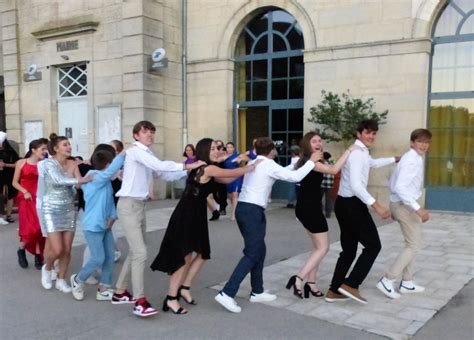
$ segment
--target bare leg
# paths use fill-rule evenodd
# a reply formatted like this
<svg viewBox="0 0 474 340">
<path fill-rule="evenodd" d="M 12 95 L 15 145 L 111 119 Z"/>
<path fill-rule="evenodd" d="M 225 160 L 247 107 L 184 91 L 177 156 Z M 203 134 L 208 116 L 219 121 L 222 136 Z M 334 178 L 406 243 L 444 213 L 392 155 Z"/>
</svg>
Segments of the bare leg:
<svg viewBox="0 0 474 340">
<path fill-rule="evenodd" d="M 44 261 L 46 265 L 46 270 L 49 271 L 53 269 L 53 264 L 55 260 L 61 257 L 64 250 L 63 242 L 61 232 L 53 232 L 48 234 L 44 255 Z"/>
<path fill-rule="evenodd" d="M 238 200 L 238 192 L 233 192 L 229 194 L 232 206 L 232 213 L 231 220 L 235 221 L 235 212 Z"/>
<path fill-rule="evenodd" d="M 207 206 L 210 212 L 212 213 L 215 209 L 215 202 L 213 198 L 212 199 L 212 194 L 210 194 L 207 198 Z"/>
<path fill-rule="evenodd" d="M 203 265 L 206 262 L 202 258 L 201 254 L 197 254 L 193 259 L 190 265 L 182 283 L 183 286 L 191 287 L 195 278 L 201 269 Z M 181 295 L 188 301 L 192 301 L 193 299 L 191 294 L 189 290 L 183 289 L 181 291 Z"/>
<path fill-rule="evenodd" d="M 308 259 L 304 265 L 297 274 L 302 278 L 306 278 L 307 281 L 312 282 L 316 282 L 317 271 L 322 260 L 327 253 L 329 249 L 328 232 L 320 233 L 313 234 L 308 232 L 310 238 L 313 246 L 311 253 Z M 314 284 L 312 288 L 315 288 Z"/>
<path fill-rule="evenodd" d="M 64 279 L 66 275 L 70 261 L 71 257 L 71 254 L 72 244 L 74 236 L 74 232 L 66 231 L 67 232 L 63 232 L 59 233 L 62 234 L 62 239 L 64 250 L 61 257 L 60 256 L 59 265 L 59 271 L 58 278 L 60 279 Z"/>
<path fill-rule="evenodd" d="M 13 207 L 14 199 L 11 199 L 7 200 L 6 209 L 5 207 L 6 217 L 11 216 Z"/>
<path fill-rule="evenodd" d="M 192 254 L 188 254 L 185 258 L 185 264 L 171 275 L 170 278 L 168 293 L 169 296 L 177 296 L 179 287 L 180 287 L 183 281 L 184 275 L 187 271 L 191 261 Z M 176 310 L 181 307 L 178 300 L 168 300 L 167 304 L 171 309 Z"/>
</svg>

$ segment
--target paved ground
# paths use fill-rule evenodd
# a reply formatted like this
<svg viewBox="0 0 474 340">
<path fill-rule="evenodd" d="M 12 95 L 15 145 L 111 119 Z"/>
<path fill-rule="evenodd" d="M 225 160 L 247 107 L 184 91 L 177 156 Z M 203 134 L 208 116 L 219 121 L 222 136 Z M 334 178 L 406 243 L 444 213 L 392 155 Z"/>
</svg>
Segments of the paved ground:
<svg viewBox="0 0 474 340">
<path fill-rule="evenodd" d="M 39 271 L 31 267 L 23 271 L 16 263 L 17 223 L 0 227 L 0 261 L 1 265 L 0 288 L 0 326 L 2 339 L 31 338 L 35 339 L 58 338 L 84 339 L 101 337 L 105 339 L 172 338 L 187 339 L 220 338 L 283 339 L 314 336 L 332 339 L 381 339 L 385 337 L 403 338 L 415 334 L 413 339 L 474 339 L 472 320 L 474 295 L 473 242 L 474 215 L 435 214 L 426 227 L 425 248 L 420 256 L 418 277 L 420 283 L 428 286 L 427 292 L 422 296 L 391 301 L 382 296 L 374 288 L 377 279 L 399 250 L 400 236 L 395 224 L 389 223 L 379 228 L 384 248 L 362 289 L 369 301 L 369 306 L 360 306 L 349 301 L 344 308 L 331 305 L 317 299 L 296 301 L 284 287 L 287 280 L 304 258 L 308 248 L 308 241 L 302 227 L 295 220 L 293 210 L 282 208 L 283 203 L 273 203 L 268 211 L 267 254 L 265 273 L 268 288 L 276 292 L 279 298 L 273 305 L 251 304 L 244 298 L 237 298 L 244 311 L 239 314 L 230 314 L 212 300 L 217 291 L 211 288 L 226 280 L 241 255 L 242 241 L 235 224 L 227 217 L 210 224 L 212 259 L 203 269 L 193 289 L 193 295 L 200 305 L 189 307 L 189 315 L 181 316 L 161 312 L 158 316 L 148 320 L 139 319 L 132 315 L 130 305 L 115 306 L 94 300 L 94 286 L 87 287 L 85 300 L 81 302 L 74 301 L 71 296 L 52 290 L 47 292 L 41 287 Z M 148 232 L 149 262 L 154 259 L 175 200 L 151 202 L 148 214 Z M 160 306 L 166 291 L 167 275 L 146 270 L 146 293 L 153 305 Z M 338 248 L 336 243 L 323 263 L 321 285 L 323 289 L 327 289 Z M 84 245 L 78 232 L 73 251 L 72 271 L 78 270 Z M 338 225 L 332 217 L 329 221 L 331 242 L 338 241 Z M 121 238 L 120 247 L 126 253 L 126 243 Z"/>
</svg>

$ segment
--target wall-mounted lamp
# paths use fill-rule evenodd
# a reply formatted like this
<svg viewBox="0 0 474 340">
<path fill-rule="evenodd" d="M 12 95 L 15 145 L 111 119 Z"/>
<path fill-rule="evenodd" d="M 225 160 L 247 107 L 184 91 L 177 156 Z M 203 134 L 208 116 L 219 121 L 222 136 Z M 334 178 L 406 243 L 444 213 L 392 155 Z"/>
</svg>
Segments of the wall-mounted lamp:
<svg viewBox="0 0 474 340">
<path fill-rule="evenodd" d="M 69 57 L 66 55 L 61 55 L 61 58 L 65 60 L 69 60 Z"/>
</svg>

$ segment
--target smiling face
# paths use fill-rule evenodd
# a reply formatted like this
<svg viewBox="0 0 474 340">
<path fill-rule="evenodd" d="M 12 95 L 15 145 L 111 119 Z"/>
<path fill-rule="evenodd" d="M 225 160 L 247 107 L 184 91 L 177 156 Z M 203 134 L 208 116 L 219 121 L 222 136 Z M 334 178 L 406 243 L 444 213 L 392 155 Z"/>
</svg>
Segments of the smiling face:
<svg viewBox="0 0 474 340">
<path fill-rule="evenodd" d="M 220 151 L 218 150 L 216 142 L 213 141 L 211 144 L 210 152 L 209 155 L 209 159 L 213 162 L 217 162 L 218 158 L 220 155 Z"/>
<path fill-rule="evenodd" d="M 38 159 L 38 160 L 42 160 L 46 157 L 47 153 L 47 144 L 43 144 L 36 148 L 37 149 L 33 148 L 32 151 L 32 156 Z"/>
<path fill-rule="evenodd" d="M 229 144 L 226 145 L 226 151 L 228 155 L 233 154 L 235 149 L 233 145 L 229 143 Z"/>
<path fill-rule="evenodd" d="M 140 127 L 142 128 L 137 133 L 133 135 L 135 139 L 135 140 L 148 147 L 150 146 L 154 143 L 154 139 L 155 131 L 149 130 L 151 129 L 145 129 L 144 127 Z"/>
<path fill-rule="evenodd" d="M 192 148 L 189 145 L 188 148 L 187 146 L 185 150 L 186 156 L 186 157 L 191 158 L 194 156 L 194 152 Z"/>
<path fill-rule="evenodd" d="M 71 156 L 71 151 L 72 149 L 69 140 L 65 139 L 58 142 L 56 146 L 54 148 L 55 153 L 56 151 L 56 155 L 67 157 Z"/>
<path fill-rule="evenodd" d="M 318 151 L 322 151 L 323 141 L 319 135 L 315 135 L 311 138 L 310 143 L 311 147 L 313 152 Z"/>
<path fill-rule="evenodd" d="M 410 140 L 410 145 L 418 154 L 422 156 L 425 155 L 429 148 L 430 144 L 430 140 L 423 140 L 417 139 L 419 140 L 411 141 Z"/>
<path fill-rule="evenodd" d="M 376 137 L 377 131 L 367 130 L 369 129 L 363 129 L 362 132 L 357 132 L 357 137 L 366 147 L 370 147 L 374 142 Z"/>
</svg>

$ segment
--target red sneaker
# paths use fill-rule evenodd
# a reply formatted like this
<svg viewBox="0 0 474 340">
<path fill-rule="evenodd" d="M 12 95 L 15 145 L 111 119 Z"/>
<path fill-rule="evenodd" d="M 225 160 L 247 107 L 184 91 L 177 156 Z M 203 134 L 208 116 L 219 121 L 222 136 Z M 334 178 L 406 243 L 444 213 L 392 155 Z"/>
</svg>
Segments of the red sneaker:
<svg viewBox="0 0 474 340">
<path fill-rule="evenodd" d="M 115 293 L 114 293 L 112 297 L 111 303 L 114 304 L 126 304 L 135 303 L 136 301 L 130 293 L 126 290 L 121 294 Z"/>
<path fill-rule="evenodd" d="M 141 317 L 146 317 L 158 314 L 158 311 L 151 306 L 148 302 L 145 297 L 144 297 L 137 299 L 133 312 L 134 314 Z"/>
</svg>

